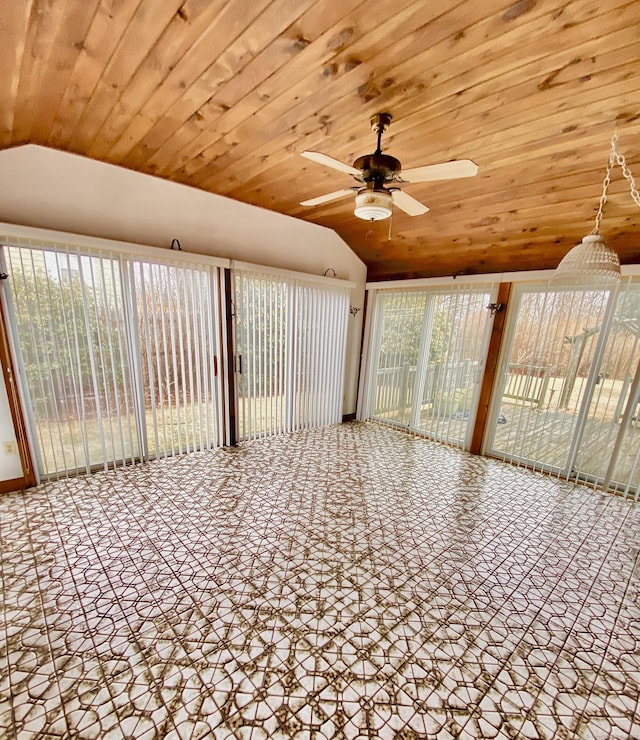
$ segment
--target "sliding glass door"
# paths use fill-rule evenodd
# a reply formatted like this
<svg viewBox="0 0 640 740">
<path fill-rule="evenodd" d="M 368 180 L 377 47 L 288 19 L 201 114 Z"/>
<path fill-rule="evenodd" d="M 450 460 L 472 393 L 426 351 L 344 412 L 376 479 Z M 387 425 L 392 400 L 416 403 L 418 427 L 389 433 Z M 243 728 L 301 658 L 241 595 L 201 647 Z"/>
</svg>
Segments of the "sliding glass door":
<svg viewBox="0 0 640 740">
<path fill-rule="evenodd" d="M 135 416 L 135 392 L 131 369 L 130 346 L 126 335 L 120 265 L 117 259 L 106 256 L 87 256 L 37 249 L 4 247 L 6 269 L 10 276 L 11 296 L 10 312 L 13 333 L 19 348 L 19 366 L 28 391 L 25 395 L 31 416 L 40 473 L 46 475 L 132 461 L 141 455 Z"/>
<path fill-rule="evenodd" d="M 468 447 L 472 430 L 491 323 L 487 307 L 491 300 L 491 291 L 487 288 L 475 291 L 463 290 L 440 293 L 430 296 L 422 340 L 423 350 L 420 355 L 418 370 L 416 397 L 422 401 L 416 406 L 412 427 L 428 437 L 463 447 Z"/>
<path fill-rule="evenodd" d="M 574 458 L 571 462 L 573 474 L 626 493 L 638 492 L 640 488 L 640 417 L 640 284 L 627 284 L 612 298 L 609 322 L 599 330 L 603 334 L 599 355 L 595 358 L 592 387 L 583 412 L 584 423 L 576 440 Z"/>
<path fill-rule="evenodd" d="M 406 428 L 434 439 L 465 448 L 469 445 L 487 347 L 491 321 L 487 306 L 492 300 L 493 286 L 485 284 L 410 290 L 376 290 L 372 297 L 373 309 L 363 412 L 361 416 Z"/>
<path fill-rule="evenodd" d="M 242 439 L 259 437 L 290 428 L 290 401 L 286 399 L 285 368 L 293 360 L 292 346 L 287 340 L 287 326 L 290 297 L 288 287 L 285 281 L 261 275 L 244 272 L 235 274 L 235 296 L 234 307 L 235 329 L 235 355 L 238 437 Z"/>
<path fill-rule="evenodd" d="M 349 297 L 349 289 L 329 280 L 324 283 L 306 282 L 283 275 L 237 269 L 235 273 L 235 357 L 238 433 L 241 440 L 341 422 Z"/>
<path fill-rule="evenodd" d="M 138 460 L 220 445 L 221 404 L 217 369 L 219 353 L 217 267 L 198 264 L 156 264 L 107 252 L 83 252 L 36 246 L 3 246 L 3 268 L 9 275 L 9 291 L 5 292 L 11 334 L 40 476 L 49 477 L 122 465 Z"/>
<path fill-rule="evenodd" d="M 499 383 L 494 391 L 493 418 L 500 416 L 504 423 L 491 425 L 492 433 L 485 446 L 489 454 L 568 477 L 609 485 L 628 492 L 638 490 L 639 478 L 640 432 L 637 422 L 640 393 L 640 284 L 627 282 L 615 290 L 556 289 L 546 285 L 515 286 L 505 343 L 500 362 Z"/>
</svg>

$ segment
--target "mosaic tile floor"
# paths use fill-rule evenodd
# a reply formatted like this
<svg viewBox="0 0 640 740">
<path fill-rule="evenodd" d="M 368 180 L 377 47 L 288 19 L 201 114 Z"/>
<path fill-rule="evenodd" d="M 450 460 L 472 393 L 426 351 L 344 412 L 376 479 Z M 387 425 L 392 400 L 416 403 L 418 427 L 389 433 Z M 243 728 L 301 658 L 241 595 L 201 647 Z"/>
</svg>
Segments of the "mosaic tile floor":
<svg viewBox="0 0 640 740">
<path fill-rule="evenodd" d="M 640 505 L 416 439 L 372 424 L 349 424 L 254 443 L 46 485 L 25 493 L 0 496 L 3 604 L 0 626 L 0 736 L 18 738 L 640 738 Z"/>
</svg>

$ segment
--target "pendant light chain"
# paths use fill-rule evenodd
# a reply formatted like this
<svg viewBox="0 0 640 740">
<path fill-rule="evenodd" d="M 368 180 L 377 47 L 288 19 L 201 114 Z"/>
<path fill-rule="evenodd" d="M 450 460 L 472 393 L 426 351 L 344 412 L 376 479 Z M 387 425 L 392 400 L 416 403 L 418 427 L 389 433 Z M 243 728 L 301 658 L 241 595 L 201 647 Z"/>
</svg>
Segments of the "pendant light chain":
<svg viewBox="0 0 640 740">
<path fill-rule="evenodd" d="M 615 132 L 611 141 L 611 148 L 605 176 L 603 182 L 603 187 L 596 216 L 594 229 L 591 233 L 596 235 L 600 234 L 600 226 L 603 215 L 604 207 L 607 201 L 607 193 L 611 180 L 611 171 L 616 161 L 617 147 L 617 135 Z"/>
<path fill-rule="evenodd" d="M 595 222 L 595 226 L 591 234 L 600 235 L 600 226 L 603 214 L 604 207 L 607 201 L 607 193 L 611 180 L 611 170 L 616 163 L 621 167 L 624 176 L 630 184 L 630 190 L 631 196 L 635 203 L 640 207 L 640 194 L 635 183 L 633 176 L 629 169 L 624 156 L 618 149 L 618 142 L 619 138 L 617 132 L 612 135 L 610 155 L 603 184 L 603 189 L 599 204 Z"/>
<path fill-rule="evenodd" d="M 613 134 L 616 140 L 616 159 L 617 163 L 621 168 L 625 177 L 628 181 L 630 185 L 630 190 L 631 196 L 635 203 L 640 207 L 640 194 L 638 190 L 632 174 L 629 169 L 624 156 L 617 149 L 617 135 Z"/>
</svg>

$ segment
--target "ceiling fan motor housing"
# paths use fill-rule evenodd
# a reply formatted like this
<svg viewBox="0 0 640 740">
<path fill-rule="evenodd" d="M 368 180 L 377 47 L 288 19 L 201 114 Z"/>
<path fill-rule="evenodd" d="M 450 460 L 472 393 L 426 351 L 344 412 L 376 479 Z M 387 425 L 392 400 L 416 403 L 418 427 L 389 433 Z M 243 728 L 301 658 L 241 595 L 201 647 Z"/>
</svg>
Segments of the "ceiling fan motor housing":
<svg viewBox="0 0 640 740">
<path fill-rule="evenodd" d="M 399 160 L 392 156 L 376 152 L 375 153 L 362 156 L 355 160 L 353 167 L 360 170 L 362 174 L 359 179 L 368 184 L 373 183 L 375 187 L 380 187 L 386 182 L 392 181 L 401 172 L 401 164 Z"/>
</svg>

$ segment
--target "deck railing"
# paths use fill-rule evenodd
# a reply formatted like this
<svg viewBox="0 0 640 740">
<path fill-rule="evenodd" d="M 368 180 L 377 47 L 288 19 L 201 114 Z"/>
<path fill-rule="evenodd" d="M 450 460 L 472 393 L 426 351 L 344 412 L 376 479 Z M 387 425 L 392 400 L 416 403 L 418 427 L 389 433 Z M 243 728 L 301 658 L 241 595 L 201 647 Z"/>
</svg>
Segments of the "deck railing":
<svg viewBox="0 0 640 740">
<path fill-rule="evenodd" d="M 541 407 L 545 400 L 550 378 L 550 366 L 541 366 L 529 364 L 509 363 L 507 373 L 507 378 L 503 395 L 505 397 L 523 401 Z"/>
<path fill-rule="evenodd" d="M 392 411 L 401 411 L 411 405 L 415 383 L 416 367 L 407 363 L 401 365 L 379 369 L 377 375 L 375 410 L 375 414 L 383 414 Z M 470 360 L 453 363 L 428 363 L 422 399 L 423 406 L 435 403 L 440 395 L 451 393 L 459 389 L 466 389 L 473 385 L 480 362 Z"/>
</svg>

